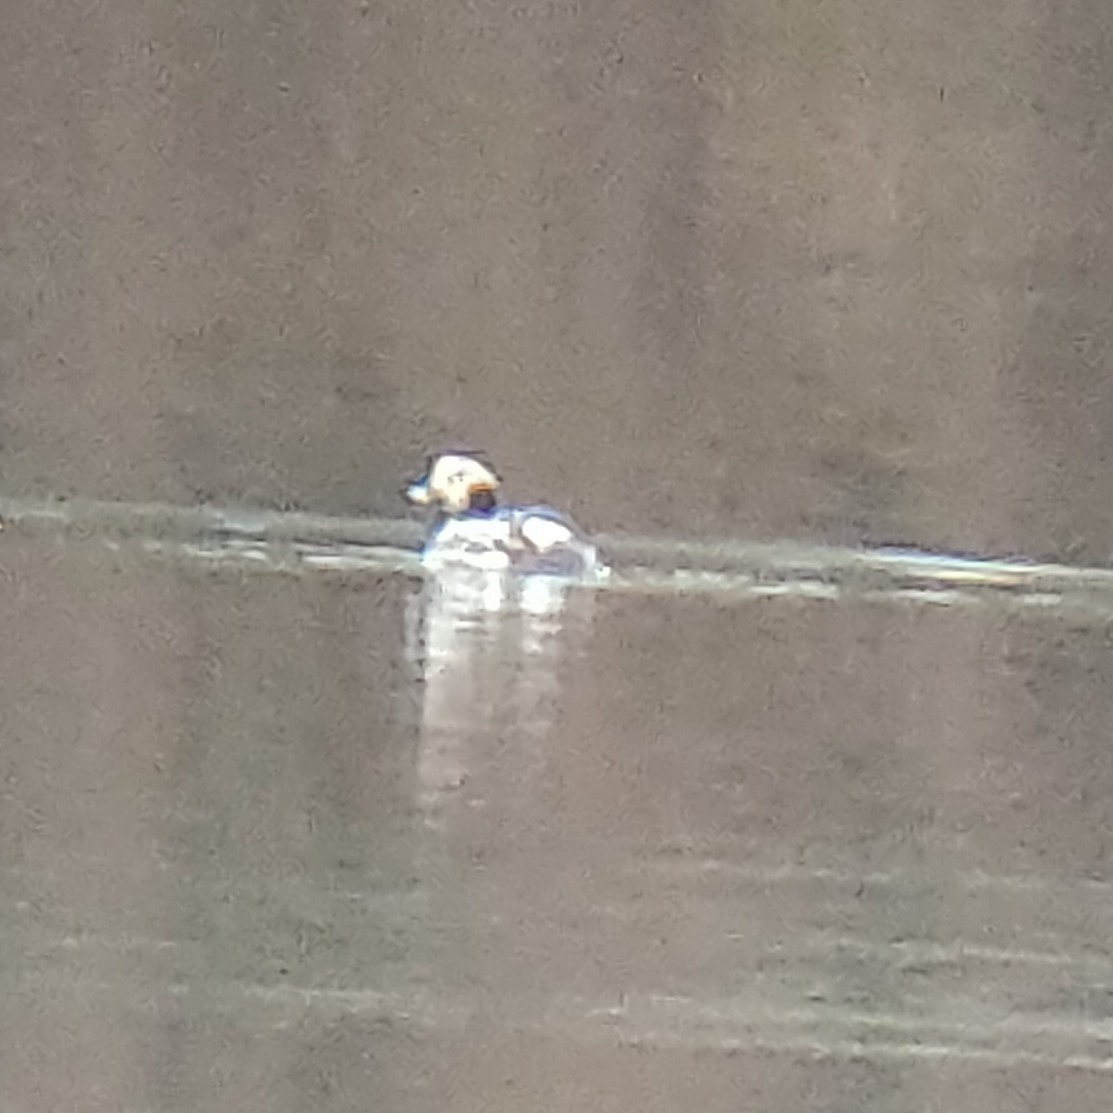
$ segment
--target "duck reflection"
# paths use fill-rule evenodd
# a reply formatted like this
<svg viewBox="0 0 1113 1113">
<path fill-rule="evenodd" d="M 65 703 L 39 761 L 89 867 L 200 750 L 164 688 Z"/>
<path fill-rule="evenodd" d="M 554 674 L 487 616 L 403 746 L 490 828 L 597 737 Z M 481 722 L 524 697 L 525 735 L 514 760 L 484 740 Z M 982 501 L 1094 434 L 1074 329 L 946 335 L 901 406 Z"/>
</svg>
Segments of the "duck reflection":
<svg viewBox="0 0 1113 1113">
<path fill-rule="evenodd" d="M 570 655 L 585 652 L 596 596 L 589 588 L 549 577 L 527 577 L 453 569 L 431 574 L 410 600 L 409 651 L 422 687 L 418 765 L 419 804 L 428 825 L 443 831 L 451 816 L 463 808 L 514 807 L 527 800 L 545 763 L 545 744 L 560 709 L 562 664 Z"/>
<path fill-rule="evenodd" d="M 545 744 L 560 707 L 562 662 L 571 654 L 584 651 L 596 601 L 592 585 L 606 575 L 593 546 L 569 519 L 545 507 L 497 507 L 492 493 L 499 482 L 491 470 L 469 457 L 451 456 L 432 461 L 427 476 L 406 488 L 409 501 L 437 507 L 438 515 L 421 558 L 426 574 L 422 589 L 411 597 L 407 642 L 422 690 L 421 729 L 418 763 L 419 803 L 428 825 L 440 831 L 475 809 L 512 808 L 527 804 L 545 762 Z"/>
</svg>

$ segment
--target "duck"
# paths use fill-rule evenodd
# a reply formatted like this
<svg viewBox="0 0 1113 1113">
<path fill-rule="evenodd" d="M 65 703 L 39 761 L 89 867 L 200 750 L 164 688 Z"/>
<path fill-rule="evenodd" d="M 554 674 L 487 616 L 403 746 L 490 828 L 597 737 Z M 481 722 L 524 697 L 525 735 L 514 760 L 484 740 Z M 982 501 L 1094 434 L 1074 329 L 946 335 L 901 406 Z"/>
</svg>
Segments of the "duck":
<svg viewBox="0 0 1113 1113">
<path fill-rule="evenodd" d="M 501 505 L 497 496 L 502 481 L 496 472 L 475 453 L 452 452 L 429 457 L 424 475 L 406 484 L 402 495 L 411 506 L 431 508 L 436 512 L 422 551 L 422 563 L 433 569 L 460 565 L 477 570 L 591 579 L 604 572 L 595 545 L 570 517 L 546 505 Z"/>
</svg>

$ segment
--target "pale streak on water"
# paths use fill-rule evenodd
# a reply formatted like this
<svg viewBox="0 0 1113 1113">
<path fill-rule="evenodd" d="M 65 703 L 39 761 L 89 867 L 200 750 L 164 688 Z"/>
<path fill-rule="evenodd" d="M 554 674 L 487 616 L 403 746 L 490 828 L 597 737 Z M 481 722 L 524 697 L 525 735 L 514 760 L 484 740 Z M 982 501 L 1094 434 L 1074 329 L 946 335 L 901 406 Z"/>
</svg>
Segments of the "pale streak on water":
<svg viewBox="0 0 1113 1113">
<path fill-rule="evenodd" d="M 710 594 L 726 599 L 777 595 L 821 599 L 857 598 L 958 606 L 992 602 L 1015 608 L 1064 608 L 1102 621 L 1113 615 L 1113 568 L 1075 566 L 1017 559 L 981 558 L 897 548 L 862 549 L 784 541 L 754 543 L 728 538 L 697 540 L 664 537 L 646 538 L 600 534 L 594 537 L 614 573 L 592 590 L 642 594 Z M 57 532 L 83 539 L 100 538 L 112 545 L 134 544 L 153 554 L 228 564 L 241 563 L 285 573 L 327 570 L 424 575 L 416 552 L 422 535 L 420 524 L 405 519 L 344 518 L 296 512 L 75 500 L 19 500 L 0 497 L 0 521 L 36 532 Z"/>
</svg>

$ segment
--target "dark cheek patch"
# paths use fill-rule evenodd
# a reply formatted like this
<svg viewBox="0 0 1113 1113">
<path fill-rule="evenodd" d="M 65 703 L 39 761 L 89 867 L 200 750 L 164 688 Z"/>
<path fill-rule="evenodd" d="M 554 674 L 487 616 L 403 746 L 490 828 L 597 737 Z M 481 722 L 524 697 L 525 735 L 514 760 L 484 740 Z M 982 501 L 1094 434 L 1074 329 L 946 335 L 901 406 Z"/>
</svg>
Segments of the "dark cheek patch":
<svg viewBox="0 0 1113 1113">
<path fill-rule="evenodd" d="M 469 498 L 469 511 L 477 513 L 490 513 L 496 508 L 496 502 L 494 492 L 488 489 L 478 489 L 471 492 Z"/>
</svg>

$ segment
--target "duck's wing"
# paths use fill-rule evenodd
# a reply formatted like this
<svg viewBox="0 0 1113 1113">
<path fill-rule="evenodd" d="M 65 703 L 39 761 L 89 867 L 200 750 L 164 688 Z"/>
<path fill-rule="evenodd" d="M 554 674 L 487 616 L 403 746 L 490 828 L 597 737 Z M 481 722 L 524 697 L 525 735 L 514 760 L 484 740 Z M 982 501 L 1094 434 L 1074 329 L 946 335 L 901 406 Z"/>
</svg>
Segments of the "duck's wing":
<svg viewBox="0 0 1113 1113">
<path fill-rule="evenodd" d="M 522 537 L 535 551 L 542 553 L 564 546 L 570 545 L 578 539 L 575 531 L 569 524 L 555 517 L 533 515 L 527 513 L 520 519 L 519 530 Z"/>
<path fill-rule="evenodd" d="M 570 515 L 545 504 L 535 504 L 499 508 L 521 521 L 527 518 L 534 518 L 558 524 L 566 528 L 571 534 L 580 539 L 586 539 L 586 534 Z"/>
</svg>

